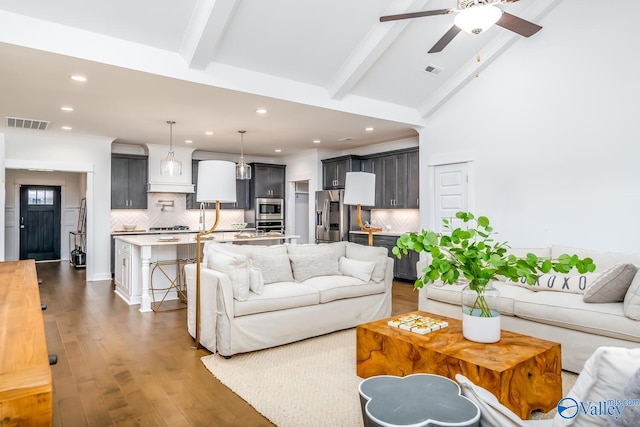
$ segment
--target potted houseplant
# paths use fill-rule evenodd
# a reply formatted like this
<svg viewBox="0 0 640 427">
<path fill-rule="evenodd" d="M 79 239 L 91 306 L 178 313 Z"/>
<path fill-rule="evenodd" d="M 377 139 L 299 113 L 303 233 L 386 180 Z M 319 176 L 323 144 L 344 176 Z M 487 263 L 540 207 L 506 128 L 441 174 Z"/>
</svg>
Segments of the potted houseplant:
<svg viewBox="0 0 640 427">
<path fill-rule="evenodd" d="M 531 253 L 522 258 L 508 253 L 509 245 L 505 242 L 497 242 L 492 238 L 494 232 L 487 217 L 483 216 L 476 217 L 470 212 L 456 212 L 456 218 L 462 222 L 463 227 L 455 227 L 450 219 L 443 219 L 444 233 L 440 234 L 430 230 L 423 230 L 419 233 L 407 233 L 399 237 L 392 251 L 398 258 L 409 251 L 426 252 L 430 257 L 430 261 L 414 284 L 415 288 L 421 288 L 426 284 L 438 280 L 450 285 L 467 280 L 468 284 L 462 292 L 463 333 L 467 339 L 483 342 L 494 342 L 499 340 L 500 329 L 498 304 L 499 292 L 492 285 L 492 281 L 501 276 L 515 282 L 524 279 L 529 285 L 533 285 L 541 274 L 547 273 L 552 270 L 566 274 L 575 268 L 580 273 L 592 272 L 596 269 L 591 258 L 580 259 L 577 255 L 564 254 L 554 259 L 541 258 Z"/>
</svg>

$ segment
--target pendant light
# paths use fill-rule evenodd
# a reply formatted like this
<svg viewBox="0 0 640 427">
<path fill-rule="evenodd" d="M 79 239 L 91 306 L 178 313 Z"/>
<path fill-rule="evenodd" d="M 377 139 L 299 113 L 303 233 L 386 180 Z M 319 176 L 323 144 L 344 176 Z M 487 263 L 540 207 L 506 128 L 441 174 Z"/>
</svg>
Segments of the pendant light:
<svg viewBox="0 0 640 427">
<path fill-rule="evenodd" d="M 172 144 L 172 128 L 176 121 L 167 121 L 166 123 L 170 125 L 170 148 L 167 157 L 161 160 L 160 167 L 160 171 L 161 175 L 166 175 L 173 176 L 182 174 L 182 165 L 180 160 L 176 159 L 173 151 Z"/>
<path fill-rule="evenodd" d="M 244 130 L 239 130 L 241 137 L 241 153 L 239 161 L 236 165 L 236 179 L 241 180 L 251 180 L 251 166 L 245 162 L 243 154 L 243 138 L 246 131 Z"/>
</svg>

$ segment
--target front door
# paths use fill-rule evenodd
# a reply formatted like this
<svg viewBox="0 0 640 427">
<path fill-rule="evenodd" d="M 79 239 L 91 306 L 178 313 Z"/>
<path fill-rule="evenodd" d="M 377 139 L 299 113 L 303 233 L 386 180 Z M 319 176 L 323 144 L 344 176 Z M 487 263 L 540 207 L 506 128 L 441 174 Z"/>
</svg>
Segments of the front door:
<svg viewBox="0 0 640 427">
<path fill-rule="evenodd" d="M 60 259 L 61 226 L 61 188 L 57 186 L 40 186 L 22 185 L 20 189 L 20 259 L 51 260 Z"/>
<path fill-rule="evenodd" d="M 468 163 L 455 163 L 435 166 L 434 182 L 435 184 L 434 204 L 435 216 L 435 231 L 439 232 L 443 232 L 442 225 L 442 218 L 450 219 L 454 228 L 460 226 L 461 221 L 455 218 L 456 211 L 468 211 Z"/>
</svg>

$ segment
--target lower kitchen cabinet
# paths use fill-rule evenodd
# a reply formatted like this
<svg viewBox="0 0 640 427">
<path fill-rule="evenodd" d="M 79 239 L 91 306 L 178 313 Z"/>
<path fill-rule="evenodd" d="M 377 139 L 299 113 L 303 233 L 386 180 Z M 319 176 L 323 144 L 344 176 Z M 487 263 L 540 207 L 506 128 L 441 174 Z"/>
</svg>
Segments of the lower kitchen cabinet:
<svg viewBox="0 0 640 427">
<path fill-rule="evenodd" d="M 129 295 L 131 291 L 131 244 L 116 240 L 115 243 L 115 251 L 114 280 L 116 292 L 120 294 Z"/>
<path fill-rule="evenodd" d="M 415 281 L 417 278 L 416 264 L 419 260 L 419 254 L 414 252 L 410 252 L 406 255 L 403 255 L 401 259 L 398 259 L 393 255 L 392 250 L 396 245 L 396 241 L 399 236 L 374 234 L 373 239 L 373 245 L 388 248 L 389 256 L 394 258 L 394 278 L 411 281 Z M 364 245 L 368 245 L 368 234 L 362 234 L 350 233 L 349 236 L 350 241 L 356 243 Z"/>
</svg>

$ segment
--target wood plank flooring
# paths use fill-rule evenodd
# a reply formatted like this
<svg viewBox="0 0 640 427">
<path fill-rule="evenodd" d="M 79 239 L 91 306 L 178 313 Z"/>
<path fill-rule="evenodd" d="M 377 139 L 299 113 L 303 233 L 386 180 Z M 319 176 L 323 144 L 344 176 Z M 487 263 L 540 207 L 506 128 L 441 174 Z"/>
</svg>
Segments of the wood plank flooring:
<svg viewBox="0 0 640 427">
<path fill-rule="evenodd" d="M 76 270 L 65 262 L 37 263 L 38 276 L 42 281 L 40 287 L 41 299 L 49 308 L 43 312 L 48 351 L 58 355 L 58 364 L 51 367 L 53 376 L 53 426 L 244 426 L 272 426 L 270 422 L 212 376 L 200 362 L 200 357 L 210 354 L 206 349 L 193 350 L 193 341 L 186 330 L 186 310 L 177 310 L 158 313 L 140 313 L 137 306 L 130 307 L 114 294 L 111 281 L 85 282 L 85 270 Z M 393 298 L 393 315 L 417 310 L 417 294 L 410 283 L 394 281 Z"/>
</svg>

